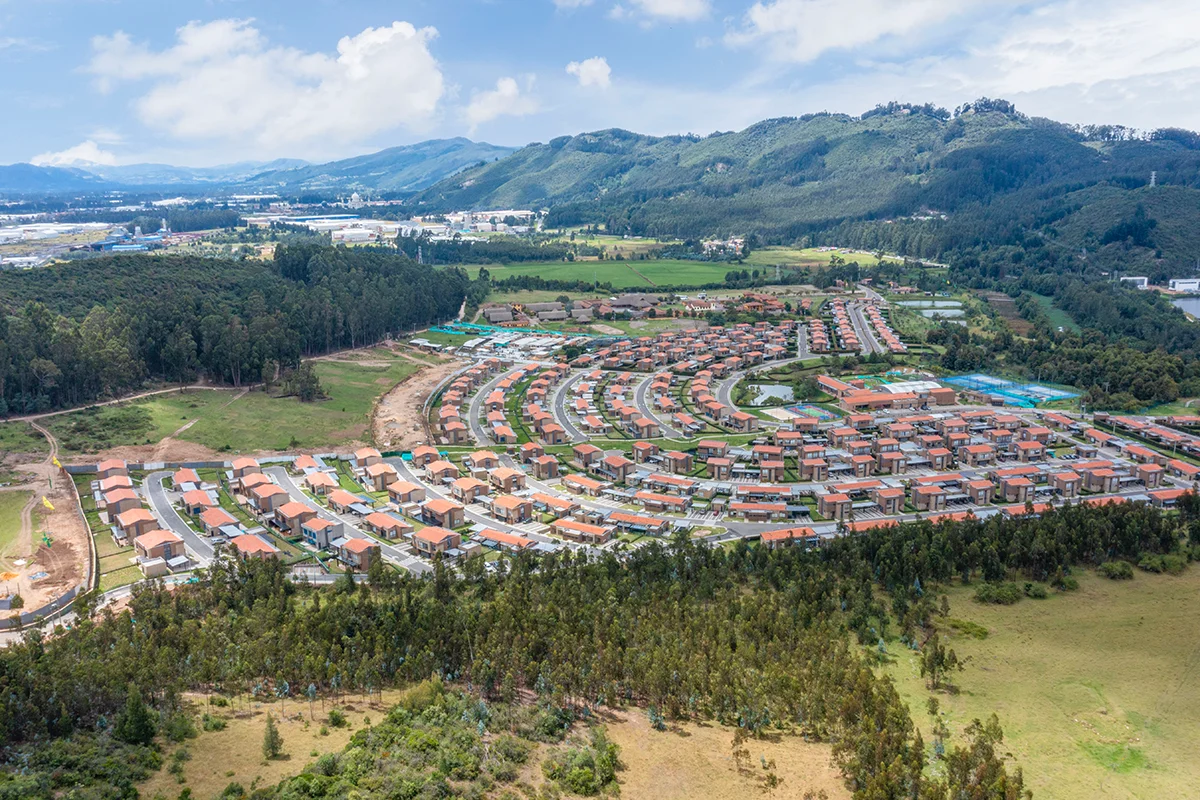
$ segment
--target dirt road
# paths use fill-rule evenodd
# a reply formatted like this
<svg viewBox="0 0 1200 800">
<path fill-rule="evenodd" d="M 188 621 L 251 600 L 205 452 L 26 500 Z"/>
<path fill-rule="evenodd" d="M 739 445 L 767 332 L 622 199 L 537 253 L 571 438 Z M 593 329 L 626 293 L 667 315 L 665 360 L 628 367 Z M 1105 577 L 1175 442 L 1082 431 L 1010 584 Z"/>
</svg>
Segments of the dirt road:
<svg viewBox="0 0 1200 800">
<path fill-rule="evenodd" d="M 50 432 L 35 422 L 31 422 L 32 427 L 45 437 L 50 446 L 49 453 L 40 462 L 20 464 L 20 469 L 30 474 L 27 481 L 10 489 L 32 492 L 30 499 L 21 510 L 19 536 L 7 553 L 0 553 L 0 570 L 7 578 L 1 585 L 20 594 L 25 602 L 25 610 L 36 609 L 80 583 L 86 573 L 89 556 L 88 533 L 86 526 L 76 510 L 74 490 L 69 476 L 54 464 L 58 456 L 58 442 Z M 45 507 L 43 497 L 53 506 L 53 510 Z M 49 537 L 50 544 L 45 543 L 44 535 Z"/>
</svg>

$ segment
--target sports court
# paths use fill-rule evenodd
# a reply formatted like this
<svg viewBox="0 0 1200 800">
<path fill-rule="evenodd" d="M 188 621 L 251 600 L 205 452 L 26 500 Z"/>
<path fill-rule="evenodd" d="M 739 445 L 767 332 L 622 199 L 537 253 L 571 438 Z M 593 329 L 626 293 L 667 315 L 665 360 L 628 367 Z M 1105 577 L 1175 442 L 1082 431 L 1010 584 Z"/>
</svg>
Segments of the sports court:
<svg viewBox="0 0 1200 800">
<path fill-rule="evenodd" d="M 1031 408 L 1043 403 L 1075 398 L 1080 394 L 1035 383 L 1019 383 L 982 373 L 975 373 L 967 375 L 944 378 L 942 382 L 964 389 L 987 394 L 1008 404 Z"/>
</svg>

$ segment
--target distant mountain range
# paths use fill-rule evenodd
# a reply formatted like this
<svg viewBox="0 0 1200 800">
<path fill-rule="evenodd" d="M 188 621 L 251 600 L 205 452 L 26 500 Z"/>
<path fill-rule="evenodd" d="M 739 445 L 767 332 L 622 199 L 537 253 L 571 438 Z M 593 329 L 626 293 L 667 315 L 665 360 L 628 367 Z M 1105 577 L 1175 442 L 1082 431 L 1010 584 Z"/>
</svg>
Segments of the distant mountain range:
<svg viewBox="0 0 1200 800">
<path fill-rule="evenodd" d="M 122 166 L 83 164 L 56 167 L 19 164 L 0 166 L 0 192 L 35 194 L 125 189 L 210 192 L 214 189 L 321 193 L 363 191 L 411 192 L 426 188 L 471 166 L 509 156 L 517 149 L 476 142 L 460 137 L 395 147 L 372 154 L 316 165 L 297 159 L 280 159 L 269 162 L 245 162 L 214 167 L 196 168 L 157 164 L 138 164 Z"/>
<path fill-rule="evenodd" d="M 934 259 L 951 250 L 991 245 L 1039 246 L 1083 254 L 1092 262 L 1105 253 L 1119 270 L 1166 268 L 1180 269 L 1200 261 L 1200 134 L 1173 128 L 1140 135 L 1119 126 L 1078 127 L 1022 115 L 1004 101 L 980 100 L 952 114 L 935 107 L 888 104 L 858 117 L 825 113 L 767 120 L 739 131 L 700 136 L 654 137 L 616 129 L 566 136 L 528 146 L 502 160 L 467 169 L 420 192 L 409 200 L 431 211 L 479 208 L 550 208 L 549 226 L 601 224 L 618 233 L 670 237 L 756 234 L 763 242 L 840 244 Z"/>
</svg>

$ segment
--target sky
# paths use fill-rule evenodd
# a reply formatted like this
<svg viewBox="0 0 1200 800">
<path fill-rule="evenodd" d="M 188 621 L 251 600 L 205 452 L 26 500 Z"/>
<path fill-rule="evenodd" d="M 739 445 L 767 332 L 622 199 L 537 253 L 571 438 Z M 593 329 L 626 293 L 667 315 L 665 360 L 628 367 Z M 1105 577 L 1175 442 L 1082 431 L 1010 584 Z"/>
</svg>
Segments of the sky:
<svg viewBox="0 0 1200 800">
<path fill-rule="evenodd" d="M 822 111 L 858 114 L 888 100 L 956 106 L 982 96 L 1004 97 L 1025 113 L 1069 122 L 1200 129 L 1200 3 L 1192 0 L 536 0 L 0 0 L 0 164 L 27 161 L 48 165 L 158 163 L 198 166 L 288 158 L 325 161 L 434 138 L 459 136 L 512 146 L 616 126 L 651 135 L 739 130 L 761 119 Z"/>
</svg>

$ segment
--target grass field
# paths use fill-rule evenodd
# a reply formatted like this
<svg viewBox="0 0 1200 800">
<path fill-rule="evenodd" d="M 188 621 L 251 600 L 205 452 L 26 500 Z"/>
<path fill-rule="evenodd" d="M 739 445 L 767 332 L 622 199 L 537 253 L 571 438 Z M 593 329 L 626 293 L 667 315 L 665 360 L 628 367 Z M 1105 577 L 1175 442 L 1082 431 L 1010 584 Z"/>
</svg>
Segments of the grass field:
<svg viewBox="0 0 1200 800">
<path fill-rule="evenodd" d="M 43 436 L 35 431 L 27 422 L 2 422 L 0 426 L 0 454 L 27 453 L 42 454 L 48 452 L 48 444 Z"/>
<path fill-rule="evenodd" d="M 231 391 L 194 390 L 183 393 L 163 394 L 132 403 L 86 409 L 71 413 L 48 418 L 44 423 L 67 452 L 93 452 L 116 445 L 130 445 L 153 444 L 170 435 L 190 421 L 204 416 L 228 402 L 235 394 Z"/>
<path fill-rule="evenodd" d="M 1197 414 L 1200 410 L 1200 398 L 1183 398 L 1172 403 L 1162 404 L 1149 408 L 1143 413 L 1154 416 L 1188 416 Z"/>
<path fill-rule="evenodd" d="M 607 261 L 545 262 L 485 265 L 494 281 L 514 276 L 537 276 L 545 279 L 610 283 L 616 288 L 622 288 L 688 285 L 700 285 L 723 282 L 728 271 L 742 268 L 726 263 L 663 259 L 652 259 L 643 261 Z M 467 271 L 474 277 L 481 267 L 471 266 Z"/>
<path fill-rule="evenodd" d="M 277 702 L 266 705 L 256 703 L 245 709 L 243 700 L 237 701 L 237 710 L 212 708 L 211 713 L 226 720 L 226 729 L 219 731 L 200 732 L 197 738 L 178 746 L 170 745 L 168 753 L 185 746 L 193 757 L 184 764 L 183 774 L 186 782 L 181 785 L 168 771 L 165 758 L 163 769 L 139 787 L 141 797 L 177 797 L 183 788 L 189 788 L 196 799 L 216 797 L 232 782 L 239 783 L 249 791 L 252 786 L 272 786 L 284 778 L 299 773 L 320 754 L 342 750 L 355 732 L 362 728 L 366 718 L 383 719 L 387 706 L 363 703 L 355 696 L 352 701 L 338 707 L 345 712 L 349 725 L 341 728 L 327 727 L 326 735 L 319 734 L 323 724 L 327 721 L 330 704 L 315 703 L 311 720 L 307 701 L 287 701 L 285 718 L 283 705 Z M 275 719 L 284 744 L 282 758 L 264 763 L 262 756 L 262 743 L 268 709 Z M 383 692 L 385 703 L 398 699 L 400 692 Z M 203 697 L 196 700 L 198 712 L 204 710 Z"/>
<path fill-rule="evenodd" d="M 731 756 L 733 729 L 708 723 L 673 726 L 666 732 L 655 731 L 641 709 L 603 715 L 608 735 L 620 748 L 624 768 L 617 773 L 623 799 L 634 800 L 704 797 L 720 800 L 767 795 L 762 787 L 760 759 L 774 759 L 781 784 L 772 796 L 801 798 L 805 791 L 824 791 L 831 800 L 850 797 L 831 761 L 829 745 L 806 742 L 794 736 L 747 741 L 751 763 L 739 773 Z M 301 771 L 323 753 L 340 751 L 370 720 L 381 721 L 391 705 L 400 699 L 402 691 L 384 691 L 383 702 L 364 703 L 359 696 L 349 696 L 341 706 L 350 725 L 321 732 L 331 704 L 316 703 L 311 713 L 307 701 L 288 701 L 285 710 L 280 702 L 248 704 L 243 697 L 231 707 L 209 709 L 209 713 L 226 721 L 223 731 L 201 731 L 195 739 L 164 747 L 164 768 L 138 787 L 141 797 L 175 797 L 186 787 L 194 798 L 215 797 L 234 781 L 246 788 L 271 786 Z M 268 710 L 275 719 L 283 741 L 283 757 L 265 763 L 260 751 Z M 519 778 L 536 787 L 542 783 L 540 763 L 552 747 L 539 744 Z M 167 768 L 175 751 L 185 747 L 191 757 L 183 761 L 182 784 Z M 203 697 L 191 697 L 196 713 L 206 711 Z"/>
<path fill-rule="evenodd" d="M 19 491 L 5 491 L 0 493 L 0 557 L 6 556 L 17 542 L 20 531 L 20 512 L 31 496 L 33 492 Z"/>
<path fill-rule="evenodd" d="M 1158 798 L 1193 796 L 1200 774 L 1194 746 L 1200 739 L 1200 685 L 1195 678 L 1200 662 L 1200 641 L 1196 636 L 1195 612 L 1200 603 L 1200 569 L 1193 568 L 1178 578 L 1138 572 L 1132 581 L 1113 582 L 1090 573 L 1080 575 L 1080 590 L 1042 600 L 1024 600 L 1014 606 L 984 606 L 972 601 L 969 588 L 950 591 L 951 616 L 986 628 L 986 639 L 958 633 L 948 640 L 959 656 L 972 658 L 965 671 L 953 677 L 962 693 L 937 695 L 950 730 L 957 735 L 971 719 L 996 712 L 1005 731 L 1004 747 L 1024 769 L 1035 797 L 1069 800 L 1089 798 Z M 919 675 L 917 657 L 906 649 L 890 646 L 898 661 L 888 668 L 928 743 L 933 741 L 925 703 L 930 694 Z"/>
<path fill-rule="evenodd" d="M 374 360 L 368 364 L 325 360 L 314 363 L 329 399 L 305 404 L 294 398 L 280 398 L 257 390 L 240 397 L 232 390 L 200 390 L 160 395 L 130 404 L 90 409 L 50 418 L 48 425 L 68 452 L 94 452 L 115 446 L 154 444 L 178 431 L 178 439 L 229 452 L 240 452 L 337 445 L 366 438 L 369 428 L 369 414 L 375 399 L 419 367 L 408 360 L 395 359 L 383 366 Z"/>
<path fill-rule="evenodd" d="M 1033 296 L 1049 320 L 1051 325 L 1056 329 L 1061 327 L 1068 332 L 1076 333 L 1081 330 L 1079 326 L 1067 312 L 1053 304 L 1053 298 L 1039 294 L 1033 294 Z"/>
</svg>

